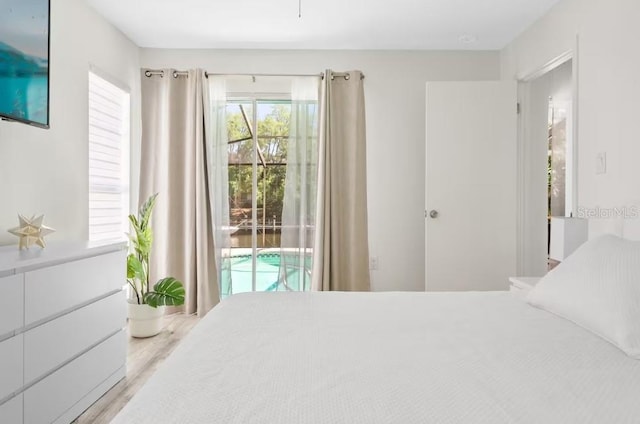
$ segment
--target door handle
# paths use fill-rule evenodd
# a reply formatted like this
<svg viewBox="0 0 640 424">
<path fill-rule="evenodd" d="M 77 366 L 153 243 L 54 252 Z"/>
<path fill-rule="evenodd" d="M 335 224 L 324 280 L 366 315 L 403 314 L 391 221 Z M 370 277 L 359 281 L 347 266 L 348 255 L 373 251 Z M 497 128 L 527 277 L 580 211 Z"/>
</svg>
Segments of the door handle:
<svg viewBox="0 0 640 424">
<path fill-rule="evenodd" d="M 438 217 L 439 213 L 437 210 L 431 210 L 429 213 L 430 218 L 435 219 Z"/>
</svg>

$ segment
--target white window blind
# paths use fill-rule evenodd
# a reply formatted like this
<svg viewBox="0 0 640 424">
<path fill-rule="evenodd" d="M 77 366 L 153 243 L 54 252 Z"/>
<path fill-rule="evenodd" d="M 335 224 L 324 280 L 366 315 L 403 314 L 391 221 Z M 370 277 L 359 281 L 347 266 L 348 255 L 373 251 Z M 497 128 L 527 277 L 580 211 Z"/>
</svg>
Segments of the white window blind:
<svg viewBox="0 0 640 424">
<path fill-rule="evenodd" d="M 130 93 L 91 72 L 89 76 L 89 240 L 94 241 L 117 239 L 123 239 L 128 229 L 127 217 L 129 206 L 129 195 Z"/>
</svg>

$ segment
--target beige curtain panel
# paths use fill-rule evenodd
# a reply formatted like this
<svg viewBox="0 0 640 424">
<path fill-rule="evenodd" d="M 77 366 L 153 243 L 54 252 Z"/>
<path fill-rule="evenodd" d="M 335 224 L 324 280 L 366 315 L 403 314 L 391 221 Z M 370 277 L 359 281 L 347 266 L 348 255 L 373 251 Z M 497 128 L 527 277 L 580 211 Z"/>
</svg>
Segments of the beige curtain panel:
<svg viewBox="0 0 640 424">
<path fill-rule="evenodd" d="M 172 70 L 164 70 L 163 75 L 146 76 L 143 68 L 142 73 L 142 129 L 140 195 L 141 202 L 154 193 L 159 193 L 153 221 L 155 239 L 151 257 L 151 281 L 167 276 L 172 276 L 184 282 L 186 293 L 185 312 L 203 315 L 219 302 L 219 293 L 215 260 L 206 166 L 204 130 L 204 102 L 203 97 L 204 71 L 192 70 L 186 75 L 173 76 Z"/>
<path fill-rule="evenodd" d="M 334 75 L 330 70 L 325 73 L 324 88 L 323 121 L 319 157 L 317 226 L 314 253 L 314 267 L 312 287 L 317 290 L 346 291 L 370 291 L 370 285 L 368 239 L 365 111 L 363 79 L 360 70 Z"/>
</svg>

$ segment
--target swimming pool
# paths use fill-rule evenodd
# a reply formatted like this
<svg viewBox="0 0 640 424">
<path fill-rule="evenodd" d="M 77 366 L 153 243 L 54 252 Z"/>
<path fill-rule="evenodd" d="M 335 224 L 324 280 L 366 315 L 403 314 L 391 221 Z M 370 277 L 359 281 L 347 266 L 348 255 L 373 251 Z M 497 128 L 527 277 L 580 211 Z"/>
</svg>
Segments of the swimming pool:
<svg viewBox="0 0 640 424">
<path fill-rule="evenodd" d="M 256 291 L 284 291 L 291 290 L 295 291 L 308 290 L 310 286 L 310 275 L 312 259 L 310 255 L 301 255 L 271 250 L 258 252 L 256 258 Z M 252 291 L 252 254 L 234 254 L 230 257 L 223 258 L 222 289 L 222 296 Z"/>
</svg>

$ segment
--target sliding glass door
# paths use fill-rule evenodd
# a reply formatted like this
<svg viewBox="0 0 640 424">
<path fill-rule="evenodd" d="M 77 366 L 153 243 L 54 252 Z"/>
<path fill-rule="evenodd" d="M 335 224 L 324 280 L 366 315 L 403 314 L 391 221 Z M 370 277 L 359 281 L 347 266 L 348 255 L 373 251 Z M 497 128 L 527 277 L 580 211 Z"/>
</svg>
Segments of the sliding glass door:
<svg viewBox="0 0 640 424">
<path fill-rule="evenodd" d="M 285 268 L 281 260 L 283 249 L 281 244 L 283 207 L 287 174 L 287 158 L 290 140 L 291 101 L 280 99 L 237 98 L 227 100 L 226 116 L 228 135 L 229 230 L 230 246 L 224 250 L 223 259 L 229 277 L 223 279 L 222 296 L 238 293 L 256 291 L 303 290 L 308 289 L 310 284 L 311 254 L 294 272 L 301 275 L 291 275 L 292 271 Z M 303 282 L 293 285 L 287 281 Z"/>
</svg>

